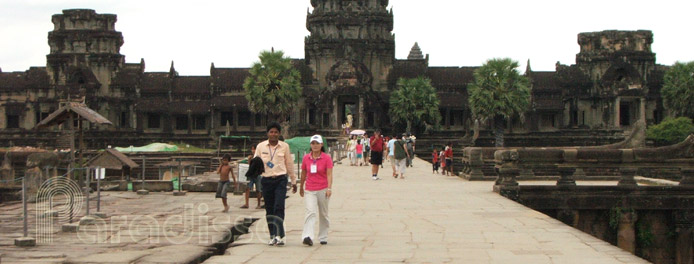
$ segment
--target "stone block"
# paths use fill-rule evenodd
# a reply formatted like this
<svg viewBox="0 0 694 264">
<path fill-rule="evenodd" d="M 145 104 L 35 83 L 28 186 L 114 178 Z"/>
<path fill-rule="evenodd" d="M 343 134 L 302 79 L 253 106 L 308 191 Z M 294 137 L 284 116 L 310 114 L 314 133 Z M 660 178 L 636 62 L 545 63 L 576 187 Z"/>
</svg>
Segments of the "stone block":
<svg viewBox="0 0 694 264">
<path fill-rule="evenodd" d="M 106 213 L 102 212 L 94 212 L 92 215 L 92 216 L 97 217 L 103 219 L 107 217 Z"/>
<path fill-rule="evenodd" d="M 45 212 L 40 216 L 44 218 L 45 218 L 49 217 L 56 218 L 59 216 L 59 212 L 55 210 L 49 210 Z"/>
<path fill-rule="evenodd" d="M 173 196 L 185 196 L 187 192 L 185 191 L 174 191 L 173 194 Z"/>
<path fill-rule="evenodd" d="M 144 189 L 149 191 L 152 192 L 170 192 L 174 190 L 173 182 L 172 181 L 160 180 L 146 180 L 145 183 Z M 134 181 L 132 182 L 133 190 L 138 190 L 143 189 L 142 182 L 140 181 Z"/>
<path fill-rule="evenodd" d="M 19 238 L 16 238 L 14 242 L 15 246 L 22 247 L 32 247 L 36 246 L 36 241 L 34 238 L 30 237 L 23 237 Z"/>
<path fill-rule="evenodd" d="M 140 195 L 148 195 L 149 193 L 149 191 L 144 189 L 139 189 L 141 190 L 137 190 L 137 194 Z"/>
<path fill-rule="evenodd" d="M 70 223 L 62 225 L 62 229 L 61 227 L 62 232 L 69 232 L 73 233 L 78 231 L 79 229 L 79 224 L 77 223 Z"/>
<path fill-rule="evenodd" d="M 90 215 L 86 216 L 85 216 L 80 219 L 79 224 L 80 226 L 85 225 L 91 225 L 95 224 L 96 220 L 96 219 L 94 216 Z"/>
</svg>

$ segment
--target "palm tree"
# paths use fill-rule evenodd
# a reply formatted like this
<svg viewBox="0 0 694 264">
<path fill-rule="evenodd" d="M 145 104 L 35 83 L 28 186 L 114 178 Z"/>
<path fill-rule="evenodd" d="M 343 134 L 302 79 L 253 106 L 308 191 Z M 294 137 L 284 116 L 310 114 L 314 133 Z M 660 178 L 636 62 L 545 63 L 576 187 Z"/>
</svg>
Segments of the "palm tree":
<svg viewBox="0 0 694 264">
<path fill-rule="evenodd" d="M 694 62 L 685 63 L 677 62 L 665 73 L 663 88 L 661 89 L 661 93 L 665 105 L 672 115 L 676 117 L 685 117 L 694 118 Z"/>
<path fill-rule="evenodd" d="M 272 50 L 270 51 L 262 51 L 259 56 L 260 61 L 253 64 L 249 71 L 250 75 L 245 80 L 243 85 L 249 105 L 249 108 L 252 112 L 266 114 L 281 123 L 283 127 L 283 135 L 287 139 L 289 126 L 287 119 L 296 105 L 302 93 L 302 89 L 300 81 L 300 74 L 293 66 L 289 57 L 284 57 L 284 52 Z"/>
<path fill-rule="evenodd" d="M 523 118 L 522 114 L 528 109 L 530 98 L 530 90 L 529 86 L 530 82 L 525 76 L 520 75 L 517 70 L 519 63 L 508 58 L 502 59 L 490 59 L 482 66 L 474 71 L 474 80 L 468 87 L 469 96 L 468 101 L 473 115 L 476 119 L 485 120 L 492 118 L 494 122 L 495 146 L 500 147 L 504 147 L 504 124 L 506 120 L 518 115 Z"/>
<path fill-rule="evenodd" d="M 407 131 L 411 131 L 413 124 L 429 124 L 438 128 L 441 118 L 439 110 L 439 100 L 436 93 L 436 89 L 432 86 L 430 79 L 421 77 L 410 79 L 400 78 L 397 83 L 397 89 L 390 95 L 390 106 L 389 111 L 393 122 L 400 123 L 405 123 L 407 127 Z"/>
</svg>

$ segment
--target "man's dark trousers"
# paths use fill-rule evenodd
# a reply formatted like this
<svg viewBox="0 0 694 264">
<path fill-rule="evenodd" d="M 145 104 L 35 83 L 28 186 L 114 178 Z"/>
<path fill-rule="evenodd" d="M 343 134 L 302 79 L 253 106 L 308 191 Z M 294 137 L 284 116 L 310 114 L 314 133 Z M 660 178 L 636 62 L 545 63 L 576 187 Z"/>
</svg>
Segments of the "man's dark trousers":
<svg viewBox="0 0 694 264">
<path fill-rule="evenodd" d="M 288 180 L 286 175 L 282 176 L 270 177 L 262 177 L 261 181 L 263 197 L 265 201 L 266 217 L 269 231 L 272 239 L 276 236 L 285 237 L 283 222 L 285 215 L 285 201 L 287 190 L 287 186 Z"/>
</svg>

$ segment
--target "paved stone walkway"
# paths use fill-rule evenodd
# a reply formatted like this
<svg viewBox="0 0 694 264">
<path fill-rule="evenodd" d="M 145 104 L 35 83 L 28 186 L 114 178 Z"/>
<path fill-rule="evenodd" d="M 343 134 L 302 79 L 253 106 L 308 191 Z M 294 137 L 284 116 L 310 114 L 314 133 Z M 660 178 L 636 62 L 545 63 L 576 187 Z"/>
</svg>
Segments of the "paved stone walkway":
<svg viewBox="0 0 694 264">
<path fill-rule="evenodd" d="M 206 259 L 205 263 L 342 263 L 347 262 L 370 263 L 396 262 L 423 263 L 645 263 L 642 259 L 553 219 L 493 193 L 491 182 L 469 182 L 458 178 L 431 174 L 429 163 L 416 159 L 414 168 L 409 168 L 405 180 L 392 178 L 389 163 L 380 173 L 382 180 L 373 182 L 369 176 L 370 168 L 339 165 L 335 168 L 334 196 L 330 205 L 332 224 L 328 245 L 302 246 L 300 237 L 304 218 L 303 199 L 292 193 L 287 200 L 287 245 L 283 247 L 266 246 L 268 236 L 263 210 L 239 209 L 243 197 L 230 195 L 231 213 L 221 213 L 221 202 L 211 193 L 189 193 L 185 196 L 174 196 L 170 193 L 152 193 L 146 196 L 139 196 L 132 192 L 103 192 L 102 210 L 108 216 L 99 225 L 82 225 L 79 233 L 69 233 L 59 230 L 64 218 L 54 220 L 49 234 L 52 240 L 31 248 L 14 247 L 14 239 L 22 236 L 21 203 L 0 203 L 0 263 L 197 263 Z M 209 257 L 235 224 L 251 217 L 262 218 L 250 227 L 250 233 L 240 237 L 221 255 Z M 30 204 L 29 234 L 36 234 L 36 204 Z M 59 209 L 65 201 L 58 195 L 54 206 Z"/>
<path fill-rule="evenodd" d="M 268 234 L 263 212 L 255 212 L 253 216 L 263 218 L 251 227 L 251 233 L 242 236 L 221 256 L 214 256 L 203 263 L 373 263 L 394 262 L 417 263 L 647 263 L 644 260 L 538 212 L 532 210 L 492 192 L 492 182 L 469 182 L 459 178 L 431 174 L 431 164 L 418 159 L 406 174 L 406 179 L 395 179 L 391 177 L 391 168 L 387 162 L 380 173 L 381 181 L 370 180 L 370 167 L 351 167 L 347 164 L 336 165 L 334 172 L 333 196 L 330 203 L 331 228 L 328 246 L 315 243 L 312 248 L 301 244 L 301 234 L 304 217 L 303 199 L 296 194 L 287 199 L 285 225 L 287 233 L 287 245 L 283 247 L 271 247 L 266 245 Z"/>
<path fill-rule="evenodd" d="M 247 217 L 249 212 L 262 210 L 245 210 L 237 209 L 241 204 L 242 199 L 229 193 L 231 213 L 222 213 L 221 201 L 214 198 L 214 193 L 189 193 L 185 196 L 173 196 L 171 192 L 165 193 L 154 192 L 144 196 L 137 195 L 133 192 L 102 192 L 102 212 L 106 213 L 106 218 L 97 221 L 95 225 L 81 225 L 77 233 L 61 232 L 61 226 L 68 221 L 64 215 L 51 221 L 51 229 L 43 228 L 41 232 L 44 241 L 39 240 L 37 235 L 36 204 L 30 203 L 29 234 L 37 239 L 37 247 L 23 248 L 14 246 L 14 239 L 22 236 L 22 207 L 20 202 L 0 204 L 0 263 L 198 263 L 211 255 L 218 242 L 227 240 L 233 226 Z M 58 195 L 54 205 L 56 209 L 64 208 L 64 200 Z M 85 212 L 84 207 L 75 220 L 81 219 Z M 91 203 L 91 213 L 95 211 L 96 205 Z"/>
</svg>

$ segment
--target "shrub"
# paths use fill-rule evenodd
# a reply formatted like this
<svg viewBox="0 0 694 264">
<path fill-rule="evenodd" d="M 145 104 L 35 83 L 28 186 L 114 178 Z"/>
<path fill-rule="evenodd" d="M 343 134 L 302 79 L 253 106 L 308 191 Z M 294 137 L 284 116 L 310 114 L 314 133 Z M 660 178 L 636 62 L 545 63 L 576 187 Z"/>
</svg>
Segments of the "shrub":
<svg viewBox="0 0 694 264">
<path fill-rule="evenodd" d="M 671 118 L 667 118 L 659 124 L 649 126 L 647 130 L 647 138 L 654 140 L 658 144 L 674 144 L 683 141 L 689 134 L 694 133 L 694 125 L 691 119 L 686 117 L 680 117 L 675 119 Z"/>
</svg>

